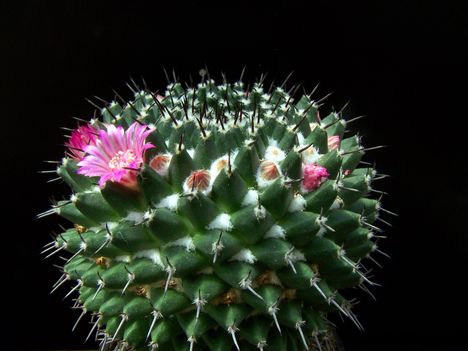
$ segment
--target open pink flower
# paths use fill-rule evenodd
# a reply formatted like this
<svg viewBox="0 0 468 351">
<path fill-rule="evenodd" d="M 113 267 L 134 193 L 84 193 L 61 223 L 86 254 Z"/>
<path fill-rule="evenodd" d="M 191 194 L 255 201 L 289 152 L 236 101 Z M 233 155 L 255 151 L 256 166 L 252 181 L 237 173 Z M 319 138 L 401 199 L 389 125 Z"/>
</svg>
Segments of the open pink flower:
<svg viewBox="0 0 468 351">
<path fill-rule="evenodd" d="M 100 176 L 99 186 L 103 187 L 107 181 L 118 182 L 130 187 L 136 187 L 136 172 L 143 162 L 143 155 L 146 150 L 155 147 L 150 143 L 146 143 L 145 140 L 152 131 L 145 125 L 140 125 L 135 122 L 126 130 L 121 126 L 108 125 L 105 130 L 100 130 L 98 139 L 95 145 L 88 145 L 83 149 L 87 154 L 82 161 L 78 163 L 79 168 L 78 173 L 88 176 Z"/>
<path fill-rule="evenodd" d="M 91 145 L 95 145 L 97 138 L 98 131 L 93 127 L 89 124 L 78 127 L 78 128 L 72 131 L 70 138 L 65 144 L 68 149 L 66 155 L 78 161 L 80 161 L 84 158 L 85 154 L 84 150 L 86 146 Z"/>
<path fill-rule="evenodd" d="M 311 191 L 317 189 L 321 184 L 323 182 L 329 177 L 329 172 L 323 167 L 312 163 L 304 166 L 303 169 L 303 179 L 302 186 L 305 191 Z"/>
<path fill-rule="evenodd" d="M 337 135 L 333 136 L 328 137 L 328 149 L 331 150 L 338 149 L 340 146 L 340 137 Z"/>
</svg>

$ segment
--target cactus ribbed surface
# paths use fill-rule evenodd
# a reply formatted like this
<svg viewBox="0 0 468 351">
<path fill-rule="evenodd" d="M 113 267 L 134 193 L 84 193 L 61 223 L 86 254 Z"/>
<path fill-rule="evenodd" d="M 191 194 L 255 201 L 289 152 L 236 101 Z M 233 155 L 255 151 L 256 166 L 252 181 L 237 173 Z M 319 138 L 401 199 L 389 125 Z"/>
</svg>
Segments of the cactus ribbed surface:
<svg viewBox="0 0 468 351">
<path fill-rule="evenodd" d="M 372 166 L 359 166 L 365 150 L 356 135 L 345 136 L 346 120 L 336 111 L 320 119 L 318 102 L 305 95 L 295 100 L 293 92 L 276 86 L 266 93 L 261 81 L 247 88 L 242 82 L 218 84 L 209 79 L 192 88 L 186 88 L 178 82 L 170 83 L 163 96 L 135 86 L 133 100 L 126 102 L 122 99 L 108 103 L 100 110 L 100 116 L 75 130 L 68 141 L 67 155 L 58 166 L 57 173 L 72 189 L 70 200 L 58 202 L 41 216 L 56 213 L 74 224 L 45 248 L 46 255 L 68 250 L 71 254 L 54 289 L 74 280 L 69 296 L 76 295 L 75 307 L 82 310 L 81 319 L 91 316 L 92 328 L 90 335 L 97 335 L 103 349 L 114 346 L 119 350 L 279 350 L 333 350 L 332 328 L 327 319 L 328 313 L 340 313 L 362 328 L 352 310 L 353 302 L 340 294 L 341 289 L 371 284 L 360 262 L 378 248 L 372 239 L 379 230 L 373 223 L 379 216 L 380 202 L 369 197 L 376 172 Z"/>
</svg>

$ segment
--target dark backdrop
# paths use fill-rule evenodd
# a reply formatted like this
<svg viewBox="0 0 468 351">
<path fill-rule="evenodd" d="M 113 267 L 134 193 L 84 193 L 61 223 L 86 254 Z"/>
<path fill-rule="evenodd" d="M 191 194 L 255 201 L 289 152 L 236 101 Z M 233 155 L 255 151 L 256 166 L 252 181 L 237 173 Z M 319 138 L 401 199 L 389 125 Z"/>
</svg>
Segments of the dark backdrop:
<svg viewBox="0 0 468 351">
<path fill-rule="evenodd" d="M 34 220 L 35 214 L 48 208 L 50 196 L 58 198 L 68 193 L 65 185 L 44 183 L 49 177 L 35 173 L 50 167 L 41 160 L 58 159 L 63 155 L 61 126 L 73 127 L 75 123 L 71 116 L 91 118 L 93 109 L 83 98 L 97 95 L 105 99 L 113 99 L 112 87 L 131 97 L 124 83 L 131 77 L 140 82 L 142 76 L 153 89 L 163 88 L 165 83 L 162 67 L 173 68 L 180 77 L 196 76 L 205 64 L 218 80 L 222 69 L 232 81 L 246 64 L 246 79 L 254 79 L 265 71 L 280 82 L 292 69 L 294 83 L 303 82 L 308 92 L 320 81 L 319 96 L 334 91 L 324 111 L 341 108 L 346 101 L 352 101 L 345 114 L 350 117 L 365 113 L 369 118 L 354 123 L 352 129 L 361 131 L 366 146 L 389 144 L 387 149 L 366 155 L 367 160 L 376 161 L 378 170 L 393 175 L 378 187 L 390 193 L 384 200 L 385 207 L 400 214 L 389 231 L 390 238 L 382 247 L 393 259 L 378 258 L 386 267 L 376 270 L 376 279 L 384 286 L 375 290 L 377 302 L 357 292 L 362 299 L 357 312 L 366 329 L 365 333 L 358 332 L 350 322 L 339 323 L 340 332 L 348 350 L 468 350 L 466 290 L 468 242 L 465 226 L 467 211 L 467 175 L 464 122 L 467 118 L 468 6 L 466 1 L 378 1 L 340 2 L 324 1 L 271 1 L 263 4 L 250 1 L 220 2 L 192 1 L 188 6 L 178 2 L 14 1 L 2 5 L 1 57 L 5 59 L 1 81 L 1 116 L 2 206 L 1 239 L 2 249 L 1 280 L 8 297 L 2 301 L 2 343 L 12 342 L 12 349 L 45 349 L 80 348 L 88 327 L 84 322 L 74 334 L 70 330 L 79 312 L 68 309 L 70 301 L 60 302 L 65 290 L 49 297 L 50 286 L 60 275 L 48 261 L 43 262 L 37 252 L 49 239 L 48 233 L 57 229 L 57 218 Z"/>
</svg>

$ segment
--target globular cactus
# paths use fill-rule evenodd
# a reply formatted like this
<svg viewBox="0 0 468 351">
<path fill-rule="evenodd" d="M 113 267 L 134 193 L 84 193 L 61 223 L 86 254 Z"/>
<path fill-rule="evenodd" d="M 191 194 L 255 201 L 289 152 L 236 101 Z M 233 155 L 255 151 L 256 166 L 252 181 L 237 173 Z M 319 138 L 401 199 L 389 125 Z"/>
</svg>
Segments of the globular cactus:
<svg viewBox="0 0 468 351">
<path fill-rule="evenodd" d="M 82 310 L 79 320 L 90 314 L 92 326 L 88 337 L 95 333 L 103 350 L 113 346 L 118 350 L 279 350 L 333 350 L 332 327 L 326 316 L 330 313 L 338 313 L 349 318 L 358 328 L 362 327 L 352 310 L 354 302 L 340 294 L 342 288 L 373 286 L 360 262 L 378 249 L 373 240 L 381 230 L 373 223 L 379 218 L 380 202 L 369 197 L 376 172 L 370 164 L 358 167 L 366 150 L 357 135 L 343 136 L 348 122 L 336 111 L 322 119 L 319 114 L 320 103 L 307 94 L 295 101 L 296 88 L 286 92 L 282 86 L 264 91 L 263 79 L 248 88 L 242 82 L 217 84 L 209 79 L 187 89 L 177 82 L 170 83 L 163 95 L 135 86 L 133 100 L 125 102 L 121 97 L 99 109 L 100 115 L 73 130 L 66 143 L 68 151 L 55 172 L 73 189 L 69 200 L 56 203 L 39 217 L 55 213 L 74 223 L 43 250 L 47 256 L 66 251 L 72 253 L 63 268 L 63 275 L 54 286 L 54 291 L 69 281 L 76 281 L 66 296 L 77 295 L 74 307 Z"/>
</svg>

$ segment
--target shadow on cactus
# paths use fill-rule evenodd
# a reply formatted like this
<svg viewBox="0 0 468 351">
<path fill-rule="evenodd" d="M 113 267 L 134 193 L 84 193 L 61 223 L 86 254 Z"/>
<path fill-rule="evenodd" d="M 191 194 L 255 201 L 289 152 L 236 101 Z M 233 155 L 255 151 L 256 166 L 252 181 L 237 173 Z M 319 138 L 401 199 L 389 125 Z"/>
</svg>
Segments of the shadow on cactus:
<svg viewBox="0 0 468 351">
<path fill-rule="evenodd" d="M 370 164 L 360 161 L 365 152 L 374 148 L 363 148 L 357 135 L 345 136 L 345 128 L 353 119 L 346 121 L 338 111 L 320 118 L 321 100 L 313 101 L 311 94 L 294 99 L 297 87 L 285 92 L 284 86 L 263 88 L 264 76 L 250 88 L 241 82 L 217 84 L 211 79 L 204 80 L 195 87 L 184 88 L 178 81 L 170 83 L 163 95 L 133 85 L 134 99 L 127 102 L 117 94 L 118 99 L 99 108 L 100 117 L 82 123 L 69 136 L 65 158 L 58 164 L 57 175 L 73 189 L 69 201 L 60 201 L 38 217 L 57 213 L 74 224 L 44 248 L 46 258 L 63 251 L 71 253 L 63 268 L 63 274 L 53 287 L 53 292 L 74 281 L 67 295 L 76 297 L 74 306 L 82 311 L 75 326 L 83 319 L 92 318 L 90 335 L 100 341 L 102 350 L 273 350 L 334 350 L 336 346 L 333 327 L 326 317 L 332 313 L 342 314 L 362 330 L 352 308 L 355 302 L 341 295 L 342 289 L 358 287 L 370 293 L 367 286 L 375 285 L 360 262 L 378 250 L 374 240 L 382 230 L 374 224 L 382 210 L 379 200 L 370 198 L 372 180 L 380 177 Z"/>
</svg>

